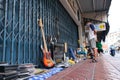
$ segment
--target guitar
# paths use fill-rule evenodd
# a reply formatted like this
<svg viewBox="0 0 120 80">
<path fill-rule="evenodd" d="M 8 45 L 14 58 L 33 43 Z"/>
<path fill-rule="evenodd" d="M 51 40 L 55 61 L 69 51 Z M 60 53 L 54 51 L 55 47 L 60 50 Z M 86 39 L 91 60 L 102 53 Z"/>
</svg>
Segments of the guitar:
<svg viewBox="0 0 120 80">
<path fill-rule="evenodd" d="M 39 26 L 40 26 L 43 39 L 44 47 L 42 50 L 44 55 L 43 56 L 43 62 L 46 68 L 47 67 L 53 67 L 54 65 L 54 63 L 52 59 L 49 51 L 48 50 L 47 46 L 44 32 L 43 28 L 42 19 L 39 19 L 38 22 Z"/>
</svg>

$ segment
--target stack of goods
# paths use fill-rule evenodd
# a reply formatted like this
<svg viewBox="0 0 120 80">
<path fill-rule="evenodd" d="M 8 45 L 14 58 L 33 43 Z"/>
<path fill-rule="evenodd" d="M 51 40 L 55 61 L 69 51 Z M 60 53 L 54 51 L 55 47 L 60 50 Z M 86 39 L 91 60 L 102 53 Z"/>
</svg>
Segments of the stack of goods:
<svg viewBox="0 0 120 80">
<path fill-rule="evenodd" d="M 17 74 L 17 70 L 18 66 L 16 65 L 2 64 L 0 64 L 0 80 L 13 80 L 17 79 L 18 75 Z"/>
<path fill-rule="evenodd" d="M 27 63 L 29 64 L 20 64 L 18 67 L 18 77 L 20 78 L 24 78 L 29 77 L 34 74 L 35 66 L 31 63 Z"/>
</svg>

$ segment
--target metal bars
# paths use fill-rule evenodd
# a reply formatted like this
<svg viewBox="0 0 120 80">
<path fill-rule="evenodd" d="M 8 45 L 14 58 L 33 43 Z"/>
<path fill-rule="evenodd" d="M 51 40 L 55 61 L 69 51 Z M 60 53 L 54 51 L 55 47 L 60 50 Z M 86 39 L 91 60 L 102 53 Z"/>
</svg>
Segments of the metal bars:
<svg viewBox="0 0 120 80">
<path fill-rule="evenodd" d="M 6 62 L 12 64 L 31 63 L 38 64 L 36 65 L 41 65 L 41 60 L 42 62 L 43 55 L 40 49 L 41 44 L 43 44 L 42 41 L 42 37 L 40 29 L 39 25 L 38 27 L 37 19 L 42 18 L 44 25 L 45 36 L 47 40 L 48 47 L 49 49 L 49 43 L 50 43 L 48 39 L 49 37 L 56 38 L 58 42 L 62 43 L 66 42 L 68 43 L 68 47 L 76 48 L 78 44 L 77 42 L 78 38 L 77 26 L 72 19 L 65 9 L 63 7 L 59 1 L 60 0 L 4 0 L 3 3 L 3 14 L 1 14 L 0 15 L 0 61 Z M 1 15 L 2 15 L 4 16 L 1 17 Z"/>
</svg>

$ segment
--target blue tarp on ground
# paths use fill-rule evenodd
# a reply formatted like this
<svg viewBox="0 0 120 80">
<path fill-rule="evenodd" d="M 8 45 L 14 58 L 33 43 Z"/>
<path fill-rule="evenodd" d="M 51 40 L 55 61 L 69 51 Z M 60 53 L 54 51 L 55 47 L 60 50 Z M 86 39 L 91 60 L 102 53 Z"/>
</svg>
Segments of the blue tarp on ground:
<svg viewBox="0 0 120 80">
<path fill-rule="evenodd" d="M 49 72 L 42 74 L 34 76 L 29 78 L 28 80 L 45 80 L 49 77 L 50 77 L 55 74 L 63 70 L 63 68 L 52 68 Z"/>
</svg>

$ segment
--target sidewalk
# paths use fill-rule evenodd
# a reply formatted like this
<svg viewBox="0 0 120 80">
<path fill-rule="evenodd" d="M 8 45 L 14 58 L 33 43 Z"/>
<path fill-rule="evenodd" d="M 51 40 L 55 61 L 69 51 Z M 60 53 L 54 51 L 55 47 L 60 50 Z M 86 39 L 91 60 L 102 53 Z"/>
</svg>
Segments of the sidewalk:
<svg viewBox="0 0 120 80">
<path fill-rule="evenodd" d="M 120 64 L 118 66 L 118 63 L 113 62 L 112 64 L 112 60 L 114 60 L 114 58 L 108 58 L 112 56 L 109 56 L 104 55 L 100 57 L 98 57 L 98 62 L 96 63 L 91 63 L 91 59 L 89 59 L 81 61 L 78 63 L 68 68 L 67 68 L 64 70 L 56 74 L 51 77 L 50 77 L 46 80 L 120 80 L 120 75 L 119 77 L 120 71 L 120 69 L 117 68 Z M 116 64 L 115 66 L 113 65 Z"/>
</svg>

